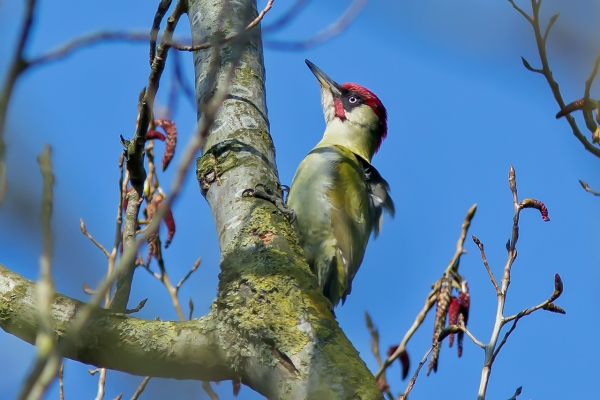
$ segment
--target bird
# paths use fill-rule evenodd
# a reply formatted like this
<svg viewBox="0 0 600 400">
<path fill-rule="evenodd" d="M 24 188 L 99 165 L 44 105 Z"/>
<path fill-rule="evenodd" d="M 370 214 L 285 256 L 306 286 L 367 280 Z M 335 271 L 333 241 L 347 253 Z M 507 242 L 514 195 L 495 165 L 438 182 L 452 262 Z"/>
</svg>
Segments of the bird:
<svg viewBox="0 0 600 400">
<path fill-rule="evenodd" d="M 326 125 L 323 137 L 300 163 L 293 178 L 286 204 L 295 211 L 296 219 L 293 225 L 310 268 L 316 276 L 321 292 L 330 302 L 333 309 L 351 293 L 353 280 L 362 262 L 369 239 L 372 233 L 376 236 L 380 233 L 384 210 L 393 218 L 395 210 L 388 183 L 370 162 L 387 135 L 387 111 L 381 101 L 373 92 L 362 86 L 354 83 L 338 84 L 309 60 L 304 60 L 320 84 L 321 99 Z"/>
</svg>

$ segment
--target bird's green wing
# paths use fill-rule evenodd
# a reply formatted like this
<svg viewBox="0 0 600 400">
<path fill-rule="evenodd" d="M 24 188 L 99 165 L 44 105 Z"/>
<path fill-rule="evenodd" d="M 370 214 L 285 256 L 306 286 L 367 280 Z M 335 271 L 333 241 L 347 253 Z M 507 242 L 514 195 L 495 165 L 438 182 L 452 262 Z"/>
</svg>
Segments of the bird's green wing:
<svg viewBox="0 0 600 400">
<path fill-rule="evenodd" d="M 351 283 L 362 261 L 364 253 L 373 225 L 373 216 L 371 212 L 369 195 L 364 176 L 364 172 L 359 160 L 352 152 L 340 146 L 335 146 L 336 150 L 340 152 L 340 156 L 334 167 L 334 181 L 329 196 L 332 206 L 330 216 L 337 247 L 336 259 L 331 267 L 330 278 L 330 299 L 334 305 L 340 300 L 344 301 L 346 297 L 351 291 Z"/>
</svg>

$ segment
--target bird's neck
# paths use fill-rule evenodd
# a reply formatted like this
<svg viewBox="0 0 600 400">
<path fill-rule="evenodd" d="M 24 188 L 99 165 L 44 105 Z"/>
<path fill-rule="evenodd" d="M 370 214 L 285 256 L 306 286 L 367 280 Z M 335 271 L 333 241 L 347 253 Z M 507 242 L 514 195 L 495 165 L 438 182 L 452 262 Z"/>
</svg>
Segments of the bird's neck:
<svg viewBox="0 0 600 400">
<path fill-rule="evenodd" d="M 333 145 L 343 146 L 366 161 L 370 163 L 379 143 L 378 135 L 366 126 L 354 124 L 347 120 L 345 121 L 335 118 L 328 122 L 322 139 L 317 146 L 318 147 Z"/>
</svg>

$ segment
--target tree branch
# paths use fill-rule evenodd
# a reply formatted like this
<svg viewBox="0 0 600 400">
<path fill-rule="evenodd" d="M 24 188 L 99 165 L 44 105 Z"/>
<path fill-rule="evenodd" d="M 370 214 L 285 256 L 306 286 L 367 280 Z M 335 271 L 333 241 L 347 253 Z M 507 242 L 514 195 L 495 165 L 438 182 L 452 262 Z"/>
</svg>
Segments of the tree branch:
<svg viewBox="0 0 600 400">
<path fill-rule="evenodd" d="M 168 378 L 216 380 L 231 379 L 234 375 L 219 344 L 218 324 L 211 315 L 191 321 L 181 322 L 147 321 L 102 309 L 96 308 L 85 327 L 64 353 L 65 357 L 88 364 L 125 372 L 136 375 L 149 375 Z M 34 343 L 38 328 L 37 315 L 37 301 L 35 297 L 34 283 L 0 265 L 0 329 L 30 343 Z M 52 318 L 55 332 L 60 342 L 65 337 L 65 333 L 76 312 L 86 304 L 71 298 L 57 294 L 52 305 Z"/>
</svg>

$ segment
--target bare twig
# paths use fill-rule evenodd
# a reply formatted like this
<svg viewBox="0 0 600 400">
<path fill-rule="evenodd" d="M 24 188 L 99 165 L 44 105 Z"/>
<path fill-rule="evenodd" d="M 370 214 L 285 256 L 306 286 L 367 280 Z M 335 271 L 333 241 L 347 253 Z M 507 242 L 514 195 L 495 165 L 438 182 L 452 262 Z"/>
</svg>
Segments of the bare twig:
<svg viewBox="0 0 600 400">
<path fill-rule="evenodd" d="M 200 265 L 202 260 L 202 256 L 196 260 L 196 261 L 188 273 L 180 280 L 175 289 L 177 290 L 178 292 L 181 287 L 190 277 L 198 268 Z"/>
<path fill-rule="evenodd" d="M 100 374 L 98 380 L 98 384 L 97 393 L 95 399 L 96 400 L 102 400 L 104 396 L 105 392 L 105 385 L 106 381 L 107 369 L 106 368 L 102 368 L 99 370 Z"/>
<path fill-rule="evenodd" d="M 403 400 L 407 399 L 408 394 L 412 391 L 413 388 L 419 373 L 422 368 L 427 361 L 429 355 L 433 352 L 435 348 L 440 346 L 440 342 L 436 342 L 425 354 L 423 358 L 419 364 L 413 376 L 409 382 L 405 391 L 405 392 L 398 397 L 398 400 Z"/>
<path fill-rule="evenodd" d="M 104 255 L 108 258 L 110 257 L 110 254 L 103 245 L 96 240 L 87 230 L 84 222 L 82 218 L 80 218 L 80 229 L 82 233 L 83 234 L 97 247 L 102 251 Z"/>
<path fill-rule="evenodd" d="M 63 380 L 64 372 L 64 362 L 62 362 L 59 371 L 59 400 L 64 400 L 64 384 Z"/>
<path fill-rule="evenodd" d="M 142 394 L 146 387 L 151 377 L 147 376 L 149 377 L 145 377 L 138 387 L 135 392 L 131 398 L 131 400 L 137 400 L 141 394 Z"/>
<path fill-rule="evenodd" d="M 283 27 L 288 24 L 291 20 L 299 14 L 302 9 L 308 2 L 308 0 L 296 0 L 294 4 L 286 12 L 275 21 L 274 21 L 268 25 L 261 27 L 262 33 L 264 34 L 275 31 Z"/>
<path fill-rule="evenodd" d="M 194 308 L 194 304 L 192 299 L 190 296 L 189 303 L 189 314 L 188 319 L 191 320 L 193 315 Z"/>
<path fill-rule="evenodd" d="M 131 190 L 127 195 L 128 203 L 125 215 L 125 222 L 123 228 L 123 246 L 124 252 L 137 251 L 138 245 L 136 239 L 137 217 L 141 201 L 139 193 L 135 190 Z M 127 308 L 135 266 L 135 262 L 133 258 L 129 260 L 129 264 L 119 271 L 115 292 L 109 307 L 115 310 L 122 312 Z M 125 258 L 121 257 L 121 265 Z"/>
<path fill-rule="evenodd" d="M 28 63 L 28 67 L 36 67 L 48 63 L 61 60 L 79 50 L 98 44 L 105 42 L 131 42 L 148 43 L 149 37 L 148 32 L 99 31 L 86 34 L 71 40 L 51 50 L 46 53 L 30 59 Z"/>
<path fill-rule="evenodd" d="M 8 73 L 0 91 L 0 205 L 2 202 L 6 192 L 6 149 L 4 139 L 4 135 L 6 124 L 7 112 L 13 89 L 21 73 L 27 68 L 28 64 L 25 58 L 24 53 L 27 46 L 36 8 L 36 0 L 27 0 L 21 30 L 18 37 L 15 53 L 9 65 Z"/>
<path fill-rule="evenodd" d="M 371 317 L 368 312 L 365 311 L 365 317 L 366 325 L 369 331 L 371 338 L 371 350 L 380 368 L 384 364 L 381 358 L 380 351 L 379 334 L 378 330 L 374 325 Z M 377 386 L 389 399 L 394 400 L 384 372 L 377 380 Z"/>
<path fill-rule="evenodd" d="M 173 53 L 173 58 L 174 62 L 173 67 L 175 81 L 176 81 L 179 88 L 181 88 L 184 93 L 186 98 L 190 104 L 194 111 L 197 111 L 197 105 L 194 92 L 186 82 L 183 70 L 181 65 L 180 56 L 178 52 Z"/>
<path fill-rule="evenodd" d="M 518 197 L 516 179 L 516 174 L 514 169 L 511 165 L 509 172 L 509 186 L 512 194 L 514 211 L 513 224 L 511 238 L 507 243 L 507 249 L 508 257 L 504 267 L 500 290 L 497 294 L 497 307 L 495 323 L 492 332 L 490 342 L 484 346 L 485 354 L 485 359 L 481 377 L 478 395 L 478 400 L 484 400 L 493 362 L 511 334 L 516 328 L 518 321 L 523 317 L 539 309 L 545 309 L 555 312 L 564 313 L 564 310 L 552 303 L 555 300 L 562 294 L 563 286 L 559 274 L 555 275 L 555 289 L 552 295 L 545 301 L 539 305 L 522 311 L 516 315 L 508 317 L 503 317 L 507 293 L 510 283 L 512 266 L 517 256 L 516 246 L 519 236 L 519 222 L 520 212 L 526 208 L 538 208 L 542 214 L 545 221 L 549 220 L 547 216 L 547 210 L 541 202 L 531 199 L 526 199 L 519 203 Z M 510 321 L 514 321 L 512 326 L 506 333 L 500 343 L 498 343 L 500 333 L 504 325 Z M 485 256 L 482 257 L 485 263 Z"/>
<path fill-rule="evenodd" d="M 514 394 L 507 400 L 516 400 L 519 395 L 520 395 L 522 391 L 522 387 L 518 387 L 515 391 Z"/>
<path fill-rule="evenodd" d="M 217 394 L 213 389 L 210 383 L 211 382 L 203 381 L 202 383 L 202 387 L 208 395 L 211 400 L 219 400 L 219 396 Z"/>
<path fill-rule="evenodd" d="M 416 317 L 412 325 L 406 333 L 396 351 L 383 362 L 375 375 L 375 380 L 379 379 L 387 368 L 406 350 L 406 346 L 411 338 L 424 321 L 428 313 L 435 304 L 438 291 L 441 285 L 440 280 L 433 285 L 433 289 L 427 296 L 423 307 Z M 455 254 L 450 261 L 444 273 L 446 275 L 452 271 L 457 273 L 461 257 L 464 253 L 464 242 L 473 217 L 474 217 L 477 207 L 475 203 L 467 212 L 461 228 L 461 233 L 457 242 Z"/>
<path fill-rule="evenodd" d="M 478 346 L 482 348 L 485 348 L 485 344 L 480 341 L 467 329 L 463 321 L 463 323 L 459 324 L 458 327 L 461 330 Z"/>
<path fill-rule="evenodd" d="M 263 18 L 266 14 L 271 8 L 274 0 L 269 0 L 266 5 L 264 9 L 260 12 L 256 18 L 247 25 L 245 29 L 240 32 L 234 33 L 227 36 L 216 42 L 210 41 L 205 42 L 194 45 L 187 46 L 174 43 L 170 44 L 178 50 L 183 51 L 195 51 L 208 49 L 216 45 L 219 47 L 228 42 L 236 39 L 240 39 L 242 35 L 258 25 Z"/>
<path fill-rule="evenodd" d="M 528 21 L 531 23 L 533 23 L 532 18 L 523 10 L 515 4 L 513 0 L 509 0 L 509 1 L 513 7 L 514 8 Z"/>
<path fill-rule="evenodd" d="M 590 193 L 594 195 L 595 196 L 600 196 L 600 192 L 595 191 L 591 189 L 587 183 L 581 180 L 579 180 L 579 182 L 585 191 Z"/>
<path fill-rule="evenodd" d="M 530 16 L 515 4 L 513 0 L 508 0 L 512 5 L 531 25 L 534 31 L 539 57 L 542 64 L 541 70 L 536 70 L 533 72 L 541 72 L 549 85 L 555 99 L 561 110 L 565 110 L 565 104 L 560 91 L 558 83 L 554 80 L 552 72 L 549 66 L 546 49 L 546 40 L 551 28 L 559 14 L 554 15 L 543 35 L 541 32 L 539 11 L 542 2 L 538 0 L 531 0 L 532 10 L 532 16 Z M 583 135 L 574 118 L 567 113 L 565 116 L 571 128 L 574 135 L 584 147 L 588 151 L 597 157 L 600 157 L 600 148 L 595 146 Z M 600 55 L 599 55 L 590 76 L 586 82 L 585 98 L 589 98 L 589 89 L 597 72 L 600 61 Z M 594 133 L 595 124 L 586 117 L 586 122 L 592 122 L 587 124 L 589 129 Z M 527 68 L 529 64 L 523 58 L 524 64 Z M 535 70 L 529 66 L 529 70 Z"/>
<path fill-rule="evenodd" d="M 586 81 L 585 84 L 584 99 L 589 99 L 590 95 L 591 87 L 595 78 L 598 73 L 598 71 L 600 64 L 600 53 L 599 53 L 596 58 L 591 72 L 590 75 Z"/>
<path fill-rule="evenodd" d="M 502 340 L 498 345 L 494 351 L 492 357 L 488 360 L 486 360 L 485 367 L 489 367 L 490 368 L 499 352 L 506 342 L 508 338 L 516 328 L 518 322 L 524 315 L 525 314 L 521 312 L 515 316 L 514 321 L 511 327 L 505 334 Z"/>
<path fill-rule="evenodd" d="M 27 377 L 19 395 L 19 399 L 37 399 L 41 398 L 54 378 L 58 375 L 62 361 L 56 349 L 56 338 L 54 332 L 51 312 L 55 294 L 52 276 L 52 246 L 53 238 L 51 226 L 51 221 L 53 205 L 53 191 L 54 177 L 51 159 L 51 148 L 47 144 L 38 159 L 43 181 L 41 216 L 43 235 L 43 248 L 40 260 L 40 278 L 36 286 L 36 295 L 39 323 L 39 327 L 36 339 L 36 345 L 38 349 L 38 357 L 31 372 Z M 50 359 L 48 363 L 41 363 L 46 359 Z"/>
<path fill-rule="evenodd" d="M 354 0 L 340 17 L 340 18 L 324 29 L 318 32 L 314 35 L 306 39 L 299 41 L 286 41 L 264 40 L 265 45 L 278 50 L 296 51 L 306 49 L 323 43 L 330 40 L 344 31 L 359 14 L 365 6 L 368 0 Z"/>
<path fill-rule="evenodd" d="M 156 54 L 156 47 L 158 32 L 160 28 L 160 24 L 166 13 L 171 5 L 172 0 L 161 0 L 156 11 L 150 33 L 150 41 L 149 62 L 151 66 Z"/>
<path fill-rule="evenodd" d="M 474 242 L 478 247 L 480 250 L 482 260 L 487 271 L 490 277 L 491 281 L 494 286 L 497 295 L 499 296 L 501 293 L 501 291 L 495 278 L 493 273 L 490 268 L 485 254 L 484 247 L 483 243 L 474 235 L 472 235 L 472 238 Z"/>
</svg>

